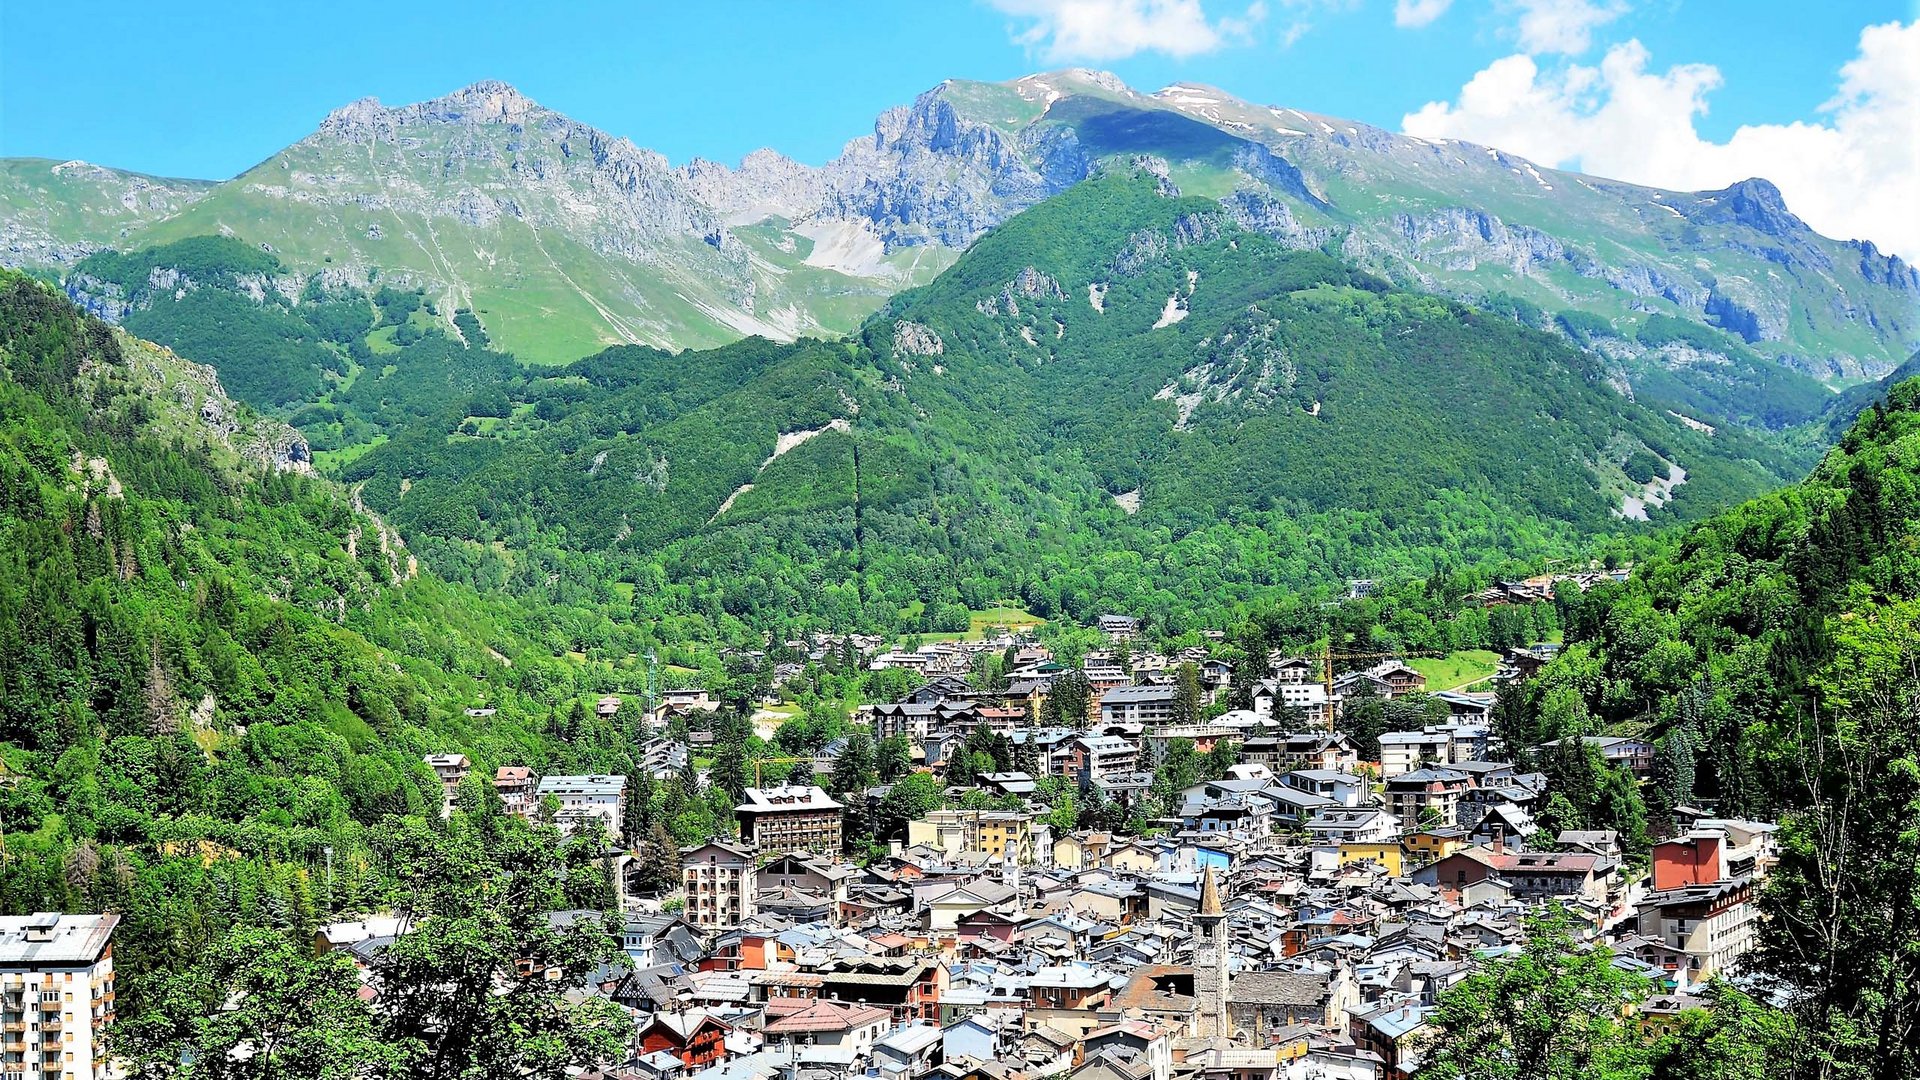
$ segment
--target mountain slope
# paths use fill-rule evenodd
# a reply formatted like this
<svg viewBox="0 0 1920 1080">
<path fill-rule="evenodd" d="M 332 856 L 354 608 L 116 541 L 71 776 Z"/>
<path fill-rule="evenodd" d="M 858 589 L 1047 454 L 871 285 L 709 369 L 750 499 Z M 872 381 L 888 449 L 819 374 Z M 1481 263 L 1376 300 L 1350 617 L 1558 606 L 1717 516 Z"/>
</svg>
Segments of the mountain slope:
<svg viewBox="0 0 1920 1080">
<path fill-rule="evenodd" d="M 686 347 L 716 344 L 752 333 L 787 339 L 801 332 L 849 329 L 890 291 L 945 263 L 937 254 L 863 252 L 856 236 L 835 259 L 825 252 L 837 239 L 827 231 L 813 238 L 774 223 L 730 229 L 719 210 L 700 201 L 686 173 L 669 168 L 664 158 L 541 107 L 502 83 L 480 83 L 444 98 L 397 109 L 362 100 L 331 113 L 317 131 L 145 233 L 143 242 L 161 242 L 216 232 L 260 243 L 297 268 L 333 271 L 355 282 L 426 286 L 444 306 L 471 308 L 495 340 L 532 363 L 566 361 L 616 342 Z"/>
<path fill-rule="evenodd" d="M 451 413 L 414 427 L 348 465 L 344 474 L 441 565 L 487 566 L 489 545 L 612 562 L 637 587 L 635 603 L 739 617 L 885 625 L 1017 599 L 1039 614 L 1087 617 L 1104 605 L 1198 620 L 1276 586 L 1321 586 L 1348 576 L 1418 576 L 1440 565 L 1542 555 L 1630 525 L 1625 518 L 1691 516 L 1768 489 L 1798 465 L 1735 430 L 1709 435 L 1656 408 L 1619 398 L 1596 360 L 1550 335 L 1451 303 L 1392 288 L 1321 253 L 1297 251 L 1239 227 L 1211 200 L 1175 197 L 1152 171 L 1117 170 L 1036 206 L 985 237 L 932 285 L 900 295 L 849 344 L 748 342 L 693 356 L 621 349 L 506 387 L 512 420 L 481 432 Z"/>
<path fill-rule="evenodd" d="M 762 150 L 732 168 L 698 159 L 676 169 L 658 155 L 544 109 L 502 83 L 480 83 L 434 101 L 390 109 L 368 100 L 335 111 L 312 135 L 126 240 L 127 247 L 225 231 L 270 248 L 296 270 L 357 283 L 424 287 L 442 309 L 470 308 L 500 346 L 532 362 L 565 362 L 609 344 L 707 346 L 755 332 L 775 339 L 849 331 L 890 293 L 928 280 L 962 248 L 1013 214 L 1092 175 L 1104 160 L 1161 156 L 1181 190 L 1219 200 L 1243 223 L 1297 247 L 1328 247 L 1392 281 L 1490 306 L 1551 327 L 1539 312 L 1573 317 L 1565 331 L 1606 356 L 1621 387 L 1694 390 L 1701 420 L 1806 419 L 1815 379 L 1859 380 L 1888 372 L 1920 345 L 1920 275 L 1865 243 L 1821 238 L 1792 216 L 1770 184 L 1754 179 L 1719 192 L 1671 193 L 1543 168 L 1492 148 L 1406 137 L 1343 120 L 1247 103 L 1213 88 L 1183 84 L 1141 95 L 1105 73 L 1066 70 L 995 85 L 952 80 L 885 114 L 835 160 L 817 169 Z M 1725 348 L 1642 341 L 1641 330 L 1658 314 L 1727 333 Z M 1731 402 L 1779 392 L 1784 407 L 1741 412 Z M 7 261 L 47 264 L 42 244 Z"/>
<path fill-rule="evenodd" d="M 1216 88 L 1181 83 L 1147 96 L 1101 84 L 1089 95 L 1084 79 L 1067 73 L 1019 80 L 1014 87 L 1025 101 L 1051 101 L 1037 125 L 1053 123 L 1084 133 L 1089 121 L 1073 114 L 1054 122 L 1053 114 L 1092 95 L 1100 99 L 1102 129 L 1130 128 L 1124 148 L 1201 164 L 1231 157 L 1240 175 L 1211 181 L 1235 185 L 1230 201 L 1278 235 L 1309 242 L 1336 241 L 1349 257 L 1397 281 L 1468 298 L 1504 292 L 1551 310 L 1571 308 L 1605 315 L 1624 330 L 1655 311 L 1725 328 L 1764 353 L 1823 376 L 1881 374 L 1902 358 L 1919 335 L 1920 275 L 1865 243 L 1820 238 L 1790 213 L 1771 184 L 1754 179 L 1717 192 L 1677 193 L 1544 168 L 1493 148 L 1398 135 L 1355 122 L 1244 102 Z M 1204 153 L 1165 144 L 1176 128 L 1167 113 L 1193 120 L 1217 136 Z"/>
<path fill-rule="evenodd" d="M 484 596 L 420 572 L 394 532 L 342 489 L 278 455 L 293 432 L 229 400 L 210 371 L 86 317 L 49 286 L 0 270 L 0 772 L 6 858 L 0 861 L 0 901 L 10 911 L 117 912 L 114 952 L 122 1010 L 134 1016 L 166 989 L 156 972 L 179 973 L 232 925 L 267 926 L 304 941 L 331 910 L 378 910 L 416 858 L 396 838 L 437 824 L 445 789 L 421 756 L 465 752 L 481 776 L 506 763 L 547 771 L 638 772 L 631 754 L 645 737 L 633 716 L 588 719 L 581 696 L 623 686 L 611 666 L 562 658 L 542 634 L 565 623 L 565 649 L 587 647 L 595 616 L 570 607 L 523 608 L 497 594 Z M 680 801 L 671 824 L 710 836 L 711 818 Z M 610 638 L 621 653 L 643 642 Z"/>
<path fill-rule="evenodd" d="M 1920 448 L 1920 380 L 1907 379 L 1864 410 L 1807 480 L 1720 514 L 1675 536 L 1624 585 L 1604 584 L 1560 603 L 1567 644 L 1537 678 L 1503 695 L 1497 718 L 1509 746 L 1536 746 L 1551 739 L 1605 732 L 1648 739 L 1656 748 L 1653 778 L 1644 788 L 1651 824 L 1662 832 L 1687 823 L 1678 806 L 1708 807 L 1715 815 L 1779 822 L 1779 858 L 1758 894 L 1757 946 L 1741 973 L 1775 989 L 1778 1003 L 1794 1012 L 1804 1049 L 1796 1057 L 1868 1075 L 1908 1076 L 1920 1063 L 1920 956 L 1912 930 L 1920 916 L 1920 870 L 1915 823 L 1920 821 Z"/>
<path fill-rule="evenodd" d="M 35 158 L 0 158 L 0 265 L 48 268 L 68 265 L 97 250 L 125 245 L 132 234 L 141 227 L 180 212 L 214 187 L 212 182 L 152 177 L 74 161 L 59 162 Z"/>
</svg>

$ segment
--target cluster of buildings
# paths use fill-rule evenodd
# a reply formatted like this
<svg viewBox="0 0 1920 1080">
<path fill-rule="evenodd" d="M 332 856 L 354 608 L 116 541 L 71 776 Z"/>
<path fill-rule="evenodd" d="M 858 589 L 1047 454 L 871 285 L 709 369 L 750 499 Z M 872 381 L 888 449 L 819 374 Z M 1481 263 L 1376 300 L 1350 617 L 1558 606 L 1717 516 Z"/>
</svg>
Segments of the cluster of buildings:
<svg viewBox="0 0 1920 1080">
<path fill-rule="evenodd" d="M 1660 1026 L 1716 977 L 1737 976 L 1756 935 L 1755 893 L 1775 860 L 1774 826 L 1681 808 L 1682 833 L 1653 846 L 1646 875 L 1628 872 L 1619 837 L 1608 831 L 1546 831 L 1534 818 L 1551 793 L 1545 776 L 1514 766 L 1489 727 L 1490 695 L 1443 692 L 1448 720 L 1381 736 L 1379 761 L 1367 761 L 1329 722 L 1351 696 L 1423 693 L 1421 674 L 1395 661 L 1330 680 L 1312 659 L 1272 656 L 1249 707 L 1203 722 L 1181 720 L 1177 668 L 1193 662 L 1209 699 L 1233 683 L 1233 671 L 1200 655 L 1089 657 L 1090 717 L 1085 729 L 1041 728 L 1034 720 L 1063 670 L 1040 648 L 1019 647 L 1004 688 L 984 692 L 939 671 L 905 699 L 866 710 L 875 736 L 908 735 L 917 768 L 936 771 L 981 726 L 1006 737 L 1022 767 L 982 777 L 994 809 L 935 809 L 912 821 L 881 857 L 855 862 L 842 855 L 847 803 L 884 799 L 884 788 L 836 797 L 806 780 L 749 789 L 735 810 L 737 832 L 680 849 L 679 889 L 664 898 L 629 895 L 619 866 L 620 913 L 553 911 L 555 924 L 599 919 L 622 946 L 622 958 L 588 974 L 583 994 L 620 1005 L 634 1021 L 626 1055 L 589 1080 L 817 1080 L 854 1075 L 900 1080 L 1404 1080 L 1418 1071 L 1439 997 L 1484 965 L 1524 945 L 1530 916 L 1551 910 L 1654 988 L 1642 1022 Z M 0 1012 L 7 1076 L 94 1077 L 102 1066 L 100 1034 L 113 1015 L 112 916 L 42 915 L 0 920 Z M 1151 835 L 1059 828 L 1039 789 L 1050 777 L 1137 807 L 1177 739 L 1203 752 L 1228 739 L 1239 745 L 1238 763 L 1150 805 Z M 506 812 L 624 834 L 628 776 L 547 775 L 503 765 L 491 779 Z M 322 926 L 314 948 L 344 951 L 365 971 L 407 926 L 399 917 L 371 916 Z M 1588 739 L 1605 759 L 1646 777 L 1652 748 L 1639 739 Z M 428 755 L 448 814 L 473 766 L 459 753 Z M 688 767 L 687 746 L 657 741 L 638 755 L 660 777 Z M 1135 628 L 1117 616 L 1102 626 L 1120 644 Z M 831 745 L 813 767 L 832 770 Z"/>
<path fill-rule="evenodd" d="M 1753 893 L 1774 860 L 1772 825 L 1699 816 L 1653 851 L 1650 878 L 1626 876 L 1617 835 L 1603 831 L 1542 834 L 1524 807 L 1541 793 L 1537 779 L 1489 761 L 1462 770 L 1485 799 L 1459 801 L 1448 824 L 1409 827 L 1360 776 L 1318 766 L 1277 774 L 1255 765 L 1188 789 L 1178 823 L 1151 838 L 1049 830 L 1040 809 L 930 811 L 885 856 L 862 867 L 820 850 L 769 849 L 749 841 L 716 840 L 683 850 L 684 904 L 635 907 L 625 937 L 633 967 L 610 978 L 605 993 L 637 1013 L 634 1057 L 606 1075 L 624 1080 L 718 1080 L 838 1075 L 985 1080 L 1054 1076 L 1103 1080 L 1390 1080 L 1415 1073 L 1438 997 L 1482 965 L 1523 945 L 1530 914 L 1562 912 L 1582 940 L 1612 946 L 1616 965 L 1643 975 L 1654 989 L 1646 1022 L 1657 1025 L 1717 976 L 1735 975 L 1754 935 Z M 1277 829 L 1225 812 L 1236 805 L 1284 807 L 1297 823 Z"/>
<path fill-rule="evenodd" d="M 1272 655 L 1247 707 L 1198 722 L 1183 705 L 1178 669 L 1192 662 L 1203 702 L 1216 701 L 1234 681 L 1233 669 L 1197 649 L 1165 655 L 1132 652 L 1130 619 L 1102 620 L 1116 649 L 1087 656 L 1088 724 L 1050 729 L 1036 722 L 1066 667 L 1030 643 L 948 643 L 873 657 L 874 667 L 912 667 L 928 679 L 905 698 L 863 710 L 875 737 L 906 736 L 915 766 L 938 774 L 982 727 L 1007 740 L 1018 766 L 980 778 L 995 809 L 939 809 L 910 822 L 883 858 L 858 864 L 841 857 L 845 804 L 806 779 L 746 791 L 731 835 L 681 850 L 681 889 L 666 902 L 623 896 L 627 964 L 596 974 L 595 991 L 634 1011 L 636 1035 L 629 1060 L 605 1074 L 615 1080 L 779 1080 L 860 1074 L 885 1078 L 1135 1080 L 1395 1080 L 1416 1071 L 1437 998 L 1483 964 L 1523 944 L 1529 915 L 1551 909 L 1658 990 L 1648 1023 L 1667 1016 L 1714 977 L 1736 974 L 1754 939 L 1754 893 L 1773 860 L 1773 826 L 1687 812 L 1685 833 L 1655 846 L 1649 875 L 1627 874 L 1618 836 L 1606 831 L 1547 833 L 1534 818 L 1550 794 L 1546 776 L 1514 766 L 1491 729 L 1492 694 L 1440 691 L 1445 720 L 1380 736 L 1378 760 L 1368 762 L 1332 722 L 1352 699 L 1426 693 L 1422 673 L 1395 659 L 1329 679 L 1324 659 Z M 624 807 L 624 777 L 541 777 L 501 768 L 494 786 L 514 813 L 554 800 L 560 825 L 598 818 L 617 836 Z M 1057 828 L 1040 786 L 1054 779 L 1148 815 L 1150 837 Z M 1203 753 L 1231 739 L 1239 763 L 1146 805 L 1156 772 L 1179 739 Z M 1641 739 L 1590 738 L 1603 758 L 1646 779 L 1653 747 Z M 1003 685 L 982 690 L 961 677 L 986 647 L 1011 659 Z M 1524 678 L 1552 655 L 1548 645 L 1509 653 L 1500 677 Z M 452 799 L 465 759 L 429 758 Z M 831 772 L 836 744 L 814 761 L 815 777 Z M 877 806 L 885 788 L 842 796 Z"/>
</svg>

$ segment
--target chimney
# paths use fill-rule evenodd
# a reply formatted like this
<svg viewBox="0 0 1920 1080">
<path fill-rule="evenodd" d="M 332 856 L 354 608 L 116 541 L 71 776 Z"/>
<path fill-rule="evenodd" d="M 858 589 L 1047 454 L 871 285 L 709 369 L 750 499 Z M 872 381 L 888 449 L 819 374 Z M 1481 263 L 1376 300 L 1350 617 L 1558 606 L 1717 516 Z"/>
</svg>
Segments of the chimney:
<svg viewBox="0 0 1920 1080">
<path fill-rule="evenodd" d="M 1495 854 L 1505 854 L 1504 823 L 1497 822 L 1492 825 L 1492 849 Z"/>
</svg>

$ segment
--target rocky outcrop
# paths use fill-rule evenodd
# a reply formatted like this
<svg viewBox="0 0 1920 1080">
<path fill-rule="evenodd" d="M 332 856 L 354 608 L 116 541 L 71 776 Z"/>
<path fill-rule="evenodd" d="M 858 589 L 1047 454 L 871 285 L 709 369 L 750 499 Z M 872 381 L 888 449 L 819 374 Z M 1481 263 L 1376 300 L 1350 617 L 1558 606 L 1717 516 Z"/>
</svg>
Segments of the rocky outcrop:
<svg viewBox="0 0 1920 1080">
<path fill-rule="evenodd" d="M 1400 213 L 1391 218 L 1394 228 L 1414 255 L 1450 270 L 1471 271 L 1484 263 L 1494 263 L 1525 275 L 1577 261 L 1559 239 L 1531 227 L 1512 226 L 1487 211 L 1466 207 L 1453 207 L 1419 215 Z"/>
<path fill-rule="evenodd" d="M 1681 208 L 1687 219 L 1701 225 L 1741 225 L 1772 237 L 1788 237 L 1810 232 L 1809 228 L 1787 208 L 1784 197 L 1771 182 L 1757 177 L 1741 181 L 1725 189 L 1698 193 Z"/>
<path fill-rule="evenodd" d="M 894 352 L 899 355 L 926 356 L 942 355 L 945 350 L 944 342 L 936 332 L 923 324 L 904 320 L 895 324 L 892 342 Z"/>
<path fill-rule="evenodd" d="M 849 143 L 840 157 L 824 168 L 830 195 L 824 210 L 834 216 L 860 218 L 872 223 L 891 249 L 927 243 L 961 247 L 1017 211 L 1063 189 L 1083 175 L 1075 167 L 1073 145 L 1055 141 L 1050 148 L 1055 155 L 1045 175 L 1030 164 L 1021 146 L 997 128 L 963 118 L 939 89 L 922 95 L 911 108 L 897 108 L 881 114 L 870 137 Z"/>
</svg>

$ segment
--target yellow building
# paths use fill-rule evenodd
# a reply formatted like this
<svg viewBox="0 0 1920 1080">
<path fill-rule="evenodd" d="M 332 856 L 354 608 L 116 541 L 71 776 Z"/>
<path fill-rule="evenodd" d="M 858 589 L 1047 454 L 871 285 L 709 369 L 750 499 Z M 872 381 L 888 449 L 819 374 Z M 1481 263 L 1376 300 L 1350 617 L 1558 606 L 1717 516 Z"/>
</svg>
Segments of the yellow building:
<svg viewBox="0 0 1920 1080">
<path fill-rule="evenodd" d="M 1022 865 L 1031 865 L 1035 860 L 1031 815 L 1015 811 L 934 810 L 918 820 L 908 822 L 908 844 L 912 846 L 927 845 L 951 855 L 982 851 L 989 856 Z"/>
<path fill-rule="evenodd" d="M 1468 845 L 1468 830 L 1458 827 L 1443 827 L 1407 834 L 1401 840 L 1407 866 L 1416 868 L 1441 859 Z"/>
<path fill-rule="evenodd" d="M 1353 841 L 1342 843 L 1339 849 L 1339 865 L 1343 867 L 1362 864 L 1371 864 L 1383 867 L 1394 877 L 1402 876 L 1405 860 L 1400 840 L 1374 842 L 1361 842 Z"/>
</svg>

